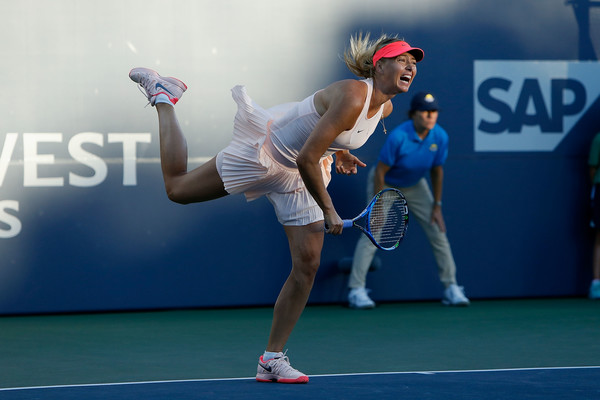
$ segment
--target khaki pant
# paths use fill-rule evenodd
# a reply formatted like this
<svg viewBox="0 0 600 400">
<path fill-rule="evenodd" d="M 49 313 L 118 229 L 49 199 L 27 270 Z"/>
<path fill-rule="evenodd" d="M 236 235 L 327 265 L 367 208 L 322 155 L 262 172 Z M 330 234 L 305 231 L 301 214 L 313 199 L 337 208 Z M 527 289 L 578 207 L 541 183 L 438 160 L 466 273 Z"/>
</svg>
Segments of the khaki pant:
<svg viewBox="0 0 600 400">
<path fill-rule="evenodd" d="M 446 287 L 451 284 L 456 284 L 456 267 L 448 239 L 446 233 L 441 232 L 437 224 L 430 224 L 431 213 L 434 202 L 434 198 L 425 178 L 423 178 L 415 185 L 410 187 L 398 188 L 405 196 L 408 204 L 409 212 L 409 227 L 416 220 L 422 227 L 431 245 L 437 265 L 440 280 Z M 365 235 L 361 235 L 355 250 L 348 287 L 353 288 L 366 287 L 366 276 L 377 249 Z M 369 174 L 367 186 L 367 201 L 371 200 L 374 195 L 373 185 L 375 169 L 374 167 Z"/>
</svg>

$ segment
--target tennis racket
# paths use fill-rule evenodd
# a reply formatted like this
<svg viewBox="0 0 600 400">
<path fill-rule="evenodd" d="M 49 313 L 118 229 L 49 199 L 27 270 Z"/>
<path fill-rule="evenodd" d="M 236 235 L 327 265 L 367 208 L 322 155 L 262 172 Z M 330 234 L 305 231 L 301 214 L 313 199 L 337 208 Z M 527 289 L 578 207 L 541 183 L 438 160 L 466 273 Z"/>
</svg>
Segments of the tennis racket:
<svg viewBox="0 0 600 400">
<path fill-rule="evenodd" d="M 388 188 L 377 193 L 366 208 L 355 218 L 343 220 L 343 228 L 355 227 L 361 230 L 372 242 L 377 247 L 383 250 L 393 250 L 398 246 L 404 237 L 408 226 L 408 211 L 407 202 L 404 196 L 398 189 Z"/>
</svg>

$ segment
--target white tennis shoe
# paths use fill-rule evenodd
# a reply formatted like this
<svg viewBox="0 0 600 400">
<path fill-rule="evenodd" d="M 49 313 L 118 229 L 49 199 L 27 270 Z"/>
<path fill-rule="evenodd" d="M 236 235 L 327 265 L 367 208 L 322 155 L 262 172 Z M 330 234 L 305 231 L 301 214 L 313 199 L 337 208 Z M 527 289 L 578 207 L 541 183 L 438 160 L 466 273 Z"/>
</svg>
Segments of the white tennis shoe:
<svg viewBox="0 0 600 400">
<path fill-rule="evenodd" d="M 289 360 L 285 353 L 279 352 L 274 358 L 265 362 L 263 360 L 263 356 L 261 355 L 258 362 L 256 380 L 260 382 L 293 383 L 307 383 L 309 380 L 308 376 L 291 367 Z"/>
<path fill-rule="evenodd" d="M 368 292 L 369 290 L 363 287 L 359 288 L 355 288 L 351 289 L 348 295 L 349 308 L 360 309 L 370 309 L 375 307 L 374 301 L 369 297 Z"/>
<path fill-rule="evenodd" d="M 454 306 L 468 306 L 470 303 L 469 299 L 464 295 L 464 288 L 459 286 L 455 284 L 450 284 L 444 291 L 442 301 L 443 305 Z"/>
<path fill-rule="evenodd" d="M 181 81 L 175 78 L 169 77 L 161 77 L 156 71 L 146 68 L 135 68 L 130 71 L 129 76 L 132 81 L 136 82 L 143 91 L 142 91 L 146 96 L 151 106 L 155 105 L 156 96 L 163 94 L 167 96 L 173 105 L 176 104 L 183 94 L 187 89 L 187 86 Z"/>
</svg>

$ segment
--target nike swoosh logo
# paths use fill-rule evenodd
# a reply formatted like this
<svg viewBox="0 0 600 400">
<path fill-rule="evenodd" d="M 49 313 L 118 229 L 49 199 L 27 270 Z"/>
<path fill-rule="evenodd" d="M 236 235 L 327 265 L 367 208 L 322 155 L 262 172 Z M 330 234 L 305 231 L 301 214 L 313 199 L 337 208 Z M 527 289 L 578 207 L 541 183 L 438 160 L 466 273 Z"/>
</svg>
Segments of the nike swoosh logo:
<svg viewBox="0 0 600 400">
<path fill-rule="evenodd" d="M 171 92 L 165 87 L 161 84 L 160 83 L 156 83 L 155 89 L 156 88 L 161 88 L 163 89 L 170 94 L 174 96 L 175 95 Z"/>
<path fill-rule="evenodd" d="M 360 133 L 365 130 L 358 130 L 357 133 Z"/>
<path fill-rule="evenodd" d="M 272 372 L 272 368 L 266 364 L 260 363 L 259 363 L 263 369 L 264 369 L 269 372 Z"/>
</svg>

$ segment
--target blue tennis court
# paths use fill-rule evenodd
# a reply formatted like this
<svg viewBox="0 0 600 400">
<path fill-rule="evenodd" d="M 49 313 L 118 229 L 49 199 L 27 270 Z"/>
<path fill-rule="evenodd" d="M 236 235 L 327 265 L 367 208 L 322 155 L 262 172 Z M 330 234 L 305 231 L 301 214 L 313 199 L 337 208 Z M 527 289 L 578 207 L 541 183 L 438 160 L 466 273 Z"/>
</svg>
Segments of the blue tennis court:
<svg viewBox="0 0 600 400">
<path fill-rule="evenodd" d="M 309 385 L 299 385 L 259 384 L 252 378 L 144 382 L 28 388 L 0 389 L 0 398 L 9 400 L 42 399 L 57 400 L 80 399 L 97 400 L 109 398 L 116 400 L 136 398 L 141 399 L 235 399 L 264 398 L 276 394 L 284 398 L 301 399 L 331 398 L 336 399 L 447 399 L 451 400 L 482 399 L 492 400 L 519 399 L 576 399 L 580 400 L 600 398 L 600 367 L 576 367 L 501 370 L 416 372 L 328 375 L 312 376 Z"/>
<path fill-rule="evenodd" d="M 255 382 L 256 360 L 263 348 L 271 317 L 272 308 L 219 309 L 146 312 L 0 317 L 0 400 L 25 399 L 247 399 L 275 395 L 290 399 L 523 399 L 600 399 L 600 303 L 580 298 L 561 299 L 489 300 L 476 301 L 468 308 L 446 308 L 435 302 L 389 303 L 368 311 L 356 311 L 338 305 L 308 306 L 288 344 L 292 365 L 310 376 L 310 382 L 301 386 Z"/>
</svg>

